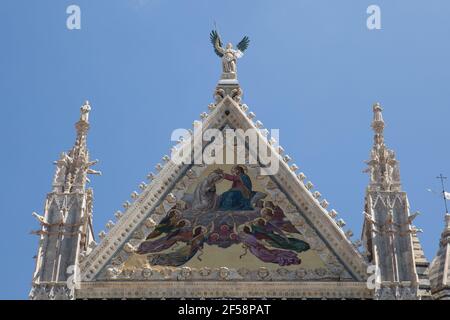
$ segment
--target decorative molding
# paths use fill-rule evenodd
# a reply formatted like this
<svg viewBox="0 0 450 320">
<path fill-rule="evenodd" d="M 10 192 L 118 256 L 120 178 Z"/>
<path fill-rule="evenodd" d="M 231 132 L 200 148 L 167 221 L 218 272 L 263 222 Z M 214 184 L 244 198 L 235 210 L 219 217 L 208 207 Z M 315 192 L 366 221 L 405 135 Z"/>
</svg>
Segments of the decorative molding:
<svg viewBox="0 0 450 320">
<path fill-rule="evenodd" d="M 65 284 L 57 283 L 42 283 L 38 284 L 33 284 L 29 296 L 30 300 L 70 300 L 74 299 L 74 290 L 69 289 Z"/>
<path fill-rule="evenodd" d="M 394 284 L 389 282 L 387 283 L 383 283 L 380 288 L 376 290 L 374 297 L 377 300 L 420 300 L 420 296 L 418 295 L 418 291 L 417 286 L 408 282 L 398 284 Z"/>
<path fill-rule="evenodd" d="M 80 287 L 76 292 L 77 299 L 136 299 L 187 298 L 294 298 L 298 299 L 303 298 L 322 299 L 320 298 L 333 299 L 373 299 L 373 291 L 368 289 L 365 283 L 353 282 L 296 282 L 262 281 L 254 282 L 248 281 L 244 282 L 230 281 L 162 281 L 151 282 L 141 281 L 132 282 L 126 281 L 122 282 L 100 281 L 94 282 L 83 282 Z"/>
</svg>

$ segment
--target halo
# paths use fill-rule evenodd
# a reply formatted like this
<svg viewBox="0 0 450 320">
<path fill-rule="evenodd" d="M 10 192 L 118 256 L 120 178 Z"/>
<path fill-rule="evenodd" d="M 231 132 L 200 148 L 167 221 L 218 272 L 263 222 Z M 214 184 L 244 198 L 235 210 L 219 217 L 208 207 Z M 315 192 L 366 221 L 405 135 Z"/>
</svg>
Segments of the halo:
<svg viewBox="0 0 450 320">
<path fill-rule="evenodd" d="M 243 230 L 246 226 L 250 228 L 251 230 L 251 224 L 249 223 L 245 223 L 240 225 L 237 227 L 237 229 L 238 233 L 243 232 Z"/>
<path fill-rule="evenodd" d="M 264 207 L 266 207 L 271 209 L 269 206 L 269 202 L 274 209 L 275 207 L 275 203 L 274 205 L 273 201 L 269 200 L 265 200 L 264 203 Z"/>
<path fill-rule="evenodd" d="M 185 222 L 185 227 L 187 227 L 191 226 L 191 222 L 189 220 L 185 219 L 181 219 L 176 223 L 177 227 L 179 223 L 183 221 Z"/>
<path fill-rule="evenodd" d="M 238 167 L 245 173 L 247 173 L 248 170 L 245 166 L 241 165 L 236 165 L 232 167 L 232 170 Z"/>
<path fill-rule="evenodd" d="M 265 225 L 267 222 L 268 221 L 264 218 L 260 217 L 258 218 L 257 219 L 256 217 L 255 222 L 259 223 L 258 222 L 262 220 L 264 223 Z"/>
<path fill-rule="evenodd" d="M 273 211 L 272 208 L 265 207 L 261 209 L 261 215 L 263 215 L 267 213 L 267 212 L 271 214 L 272 215 L 273 215 Z"/>
<path fill-rule="evenodd" d="M 171 214 L 176 215 L 180 215 L 181 217 L 182 213 L 179 209 L 175 208 L 171 208 L 168 213 L 169 216 Z"/>
<path fill-rule="evenodd" d="M 201 230 L 201 234 L 203 234 L 207 233 L 208 229 L 205 226 L 201 225 L 197 225 L 192 228 L 192 232 L 193 236 L 195 233 L 195 229 L 196 231 L 199 227 Z"/>
</svg>

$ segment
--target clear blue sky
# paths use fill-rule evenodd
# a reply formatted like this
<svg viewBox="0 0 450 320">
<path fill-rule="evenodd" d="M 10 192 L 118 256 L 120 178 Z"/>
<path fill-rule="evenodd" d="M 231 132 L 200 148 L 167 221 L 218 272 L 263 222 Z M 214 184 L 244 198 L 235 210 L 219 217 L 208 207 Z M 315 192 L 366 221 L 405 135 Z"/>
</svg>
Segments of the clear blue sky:
<svg viewBox="0 0 450 320">
<path fill-rule="evenodd" d="M 52 163 L 61 152 L 70 148 L 75 139 L 74 123 L 78 119 L 80 106 L 87 98 L 92 105 L 89 145 L 92 157 L 100 159 L 98 167 L 104 175 L 91 179 L 95 194 L 94 223 L 96 232 L 100 231 L 122 203 L 170 149 L 170 133 L 176 128 L 190 128 L 191 124 L 212 100 L 212 93 L 220 73 L 220 64 L 207 38 L 215 20 L 225 41 L 238 42 L 245 33 L 251 38 L 251 44 L 244 58 L 239 61 L 239 78 L 244 91 L 244 100 L 267 128 L 280 128 L 280 140 L 284 148 L 359 237 L 361 228 L 364 192 L 368 179 L 362 171 L 372 143 L 371 120 L 373 102 L 381 102 L 387 124 L 385 141 L 395 150 L 400 161 L 403 186 L 408 193 L 412 211 L 419 210 L 423 214 L 414 222 L 425 231 L 420 237 L 429 260 L 437 252 L 438 240 L 443 227 L 443 201 L 425 190 L 439 188 L 436 176 L 441 172 L 450 176 L 449 122 L 450 118 L 450 21 L 450 2 L 446 0 L 420 1 L 343 0 L 241 1 L 83 0 L 33 1 L 3 0 L 0 9 L 0 91 L 2 122 L 0 127 L 2 180 L 0 196 L 1 234 L 0 298 L 28 298 L 38 239 L 28 233 L 39 226 L 31 216 L 32 211 L 42 212 L 46 193 L 50 191 L 54 167 Z M 375 2 L 382 10 L 382 30 L 369 31 L 366 27 L 366 7 Z M 82 9 L 82 29 L 70 31 L 66 27 L 66 6 L 77 3 Z"/>
</svg>

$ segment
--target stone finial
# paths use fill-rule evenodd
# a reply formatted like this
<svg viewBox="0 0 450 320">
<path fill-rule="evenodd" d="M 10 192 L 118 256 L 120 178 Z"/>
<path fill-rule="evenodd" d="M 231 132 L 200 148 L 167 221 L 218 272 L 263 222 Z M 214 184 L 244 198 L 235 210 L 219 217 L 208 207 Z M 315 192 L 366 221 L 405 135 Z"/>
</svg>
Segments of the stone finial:
<svg viewBox="0 0 450 320">
<path fill-rule="evenodd" d="M 134 200 L 138 198 L 139 194 L 135 191 L 133 191 L 130 196 L 132 196 L 130 197 Z"/>
<path fill-rule="evenodd" d="M 320 203 L 321 206 L 325 209 L 329 206 L 329 202 L 325 199 L 323 199 Z"/>
<path fill-rule="evenodd" d="M 114 215 L 118 221 L 123 215 L 123 213 L 119 210 L 117 210 Z"/>
<path fill-rule="evenodd" d="M 347 224 L 346 223 L 343 219 L 338 219 L 340 220 L 336 221 L 336 224 L 340 227 L 342 228 L 343 227 Z"/>
<path fill-rule="evenodd" d="M 144 182 L 141 182 L 139 185 L 139 189 L 143 191 L 147 186 L 148 185 Z"/>
<path fill-rule="evenodd" d="M 113 228 L 115 224 L 114 223 L 112 220 L 109 220 L 106 225 L 106 228 L 109 230 Z"/>
<path fill-rule="evenodd" d="M 87 100 L 80 108 L 80 117 L 79 121 L 75 124 L 75 126 L 77 133 L 77 144 L 81 144 L 86 140 L 86 136 L 89 129 L 89 114 L 91 110 L 91 106 Z"/>
<path fill-rule="evenodd" d="M 370 159 L 366 163 L 368 164 L 368 168 L 364 172 L 370 173 L 370 180 L 369 189 L 375 191 L 400 191 L 401 187 L 400 179 L 399 164 L 396 159 L 394 151 L 387 148 L 384 141 L 384 130 L 385 124 L 382 113 L 382 109 L 379 103 L 373 104 L 373 120 L 371 126 L 374 131 L 374 140 L 372 149 L 370 155 Z"/>
<path fill-rule="evenodd" d="M 338 214 L 336 210 L 334 209 L 333 209 L 328 212 L 328 213 L 331 218 L 335 218 Z"/>
<path fill-rule="evenodd" d="M 289 155 L 285 155 L 283 158 L 283 160 L 287 163 L 291 161 L 292 160 L 290 156 Z"/>
<path fill-rule="evenodd" d="M 126 209 L 128 209 L 131 205 L 132 204 L 128 201 L 125 201 L 122 206 Z"/>
<path fill-rule="evenodd" d="M 89 112 L 91 111 L 91 107 L 89 102 L 87 99 L 84 104 L 80 108 L 80 121 L 85 121 L 83 122 L 89 123 Z"/>
<path fill-rule="evenodd" d="M 216 105 L 222 101 L 225 97 L 225 90 L 223 88 L 217 87 L 214 92 L 213 96 L 215 100 L 216 104 Z"/>
<path fill-rule="evenodd" d="M 240 87 L 239 87 L 232 89 L 230 93 L 231 98 L 238 103 L 240 103 L 242 99 L 243 91 Z"/>
<path fill-rule="evenodd" d="M 379 103 L 375 103 L 373 106 L 373 111 L 374 115 L 373 116 L 372 127 L 376 134 L 382 134 L 384 129 L 385 124 L 383 119 L 382 112 L 383 110 L 380 104 Z"/>
<path fill-rule="evenodd" d="M 310 181 L 308 182 L 307 182 L 306 186 L 305 184 L 306 189 L 310 190 L 313 189 L 314 186 L 312 182 Z"/>
</svg>

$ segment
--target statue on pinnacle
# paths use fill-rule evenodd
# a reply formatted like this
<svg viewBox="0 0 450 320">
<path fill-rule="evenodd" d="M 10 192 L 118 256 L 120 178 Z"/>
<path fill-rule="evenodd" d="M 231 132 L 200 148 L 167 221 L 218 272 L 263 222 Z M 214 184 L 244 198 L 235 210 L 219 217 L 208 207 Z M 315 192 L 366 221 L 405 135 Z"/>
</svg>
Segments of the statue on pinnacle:
<svg viewBox="0 0 450 320">
<path fill-rule="evenodd" d="M 243 52 L 247 49 L 250 41 L 248 37 L 244 36 L 242 40 L 236 45 L 237 49 L 233 49 L 233 45 L 229 42 L 224 49 L 222 46 L 222 42 L 220 36 L 216 30 L 212 30 L 210 34 L 210 40 L 213 45 L 215 53 L 222 58 L 222 66 L 223 70 L 222 75 L 222 79 L 236 79 L 237 69 L 236 64 L 237 60 L 243 56 Z"/>
</svg>

